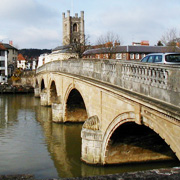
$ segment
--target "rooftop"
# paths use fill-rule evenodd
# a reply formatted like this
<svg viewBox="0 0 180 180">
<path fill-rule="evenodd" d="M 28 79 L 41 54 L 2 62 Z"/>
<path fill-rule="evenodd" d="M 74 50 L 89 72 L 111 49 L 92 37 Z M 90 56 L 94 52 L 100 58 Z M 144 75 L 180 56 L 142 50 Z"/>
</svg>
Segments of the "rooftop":
<svg viewBox="0 0 180 180">
<path fill-rule="evenodd" d="M 2 43 L 0 43 L 0 50 L 6 50 L 6 49 Z"/>
<path fill-rule="evenodd" d="M 113 52 L 116 53 L 128 53 L 126 52 L 131 53 L 150 53 L 154 52 L 155 53 L 170 52 L 171 50 L 171 48 L 170 47 L 162 46 L 150 46 L 134 45 L 130 45 L 126 46 L 118 46 L 114 47 Z M 105 53 L 109 52 L 108 48 L 100 48 L 96 49 L 90 49 L 84 52 L 84 55 L 92 54 Z M 178 50 L 180 50 L 179 47 Z"/>
</svg>

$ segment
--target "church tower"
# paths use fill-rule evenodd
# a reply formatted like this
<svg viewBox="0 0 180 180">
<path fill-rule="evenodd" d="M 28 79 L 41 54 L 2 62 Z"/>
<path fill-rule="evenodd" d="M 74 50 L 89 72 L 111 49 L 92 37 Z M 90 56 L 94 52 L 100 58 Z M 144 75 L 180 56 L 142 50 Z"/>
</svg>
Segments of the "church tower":
<svg viewBox="0 0 180 180">
<path fill-rule="evenodd" d="M 63 45 L 67 45 L 75 43 L 80 43 L 84 44 L 85 42 L 84 25 L 84 11 L 81 11 L 81 17 L 78 17 L 78 16 L 77 12 L 74 17 L 72 17 L 70 16 L 70 12 L 68 9 L 67 13 L 67 17 L 65 17 L 65 13 L 62 13 L 63 23 Z"/>
</svg>

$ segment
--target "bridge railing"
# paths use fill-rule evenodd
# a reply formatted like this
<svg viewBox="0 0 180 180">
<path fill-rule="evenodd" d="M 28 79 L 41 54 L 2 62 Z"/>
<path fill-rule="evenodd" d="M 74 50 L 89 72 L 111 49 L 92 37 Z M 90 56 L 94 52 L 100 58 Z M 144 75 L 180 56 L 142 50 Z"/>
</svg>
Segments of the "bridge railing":
<svg viewBox="0 0 180 180">
<path fill-rule="evenodd" d="M 46 71 L 68 73 L 72 74 L 86 77 L 98 80 L 102 82 L 106 82 L 124 89 L 144 95 L 170 104 L 175 106 L 180 107 L 180 66 L 172 65 L 154 64 L 144 63 L 133 61 L 108 60 L 96 60 L 70 59 L 72 60 L 60 61 L 55 61 L 48 63 L 37 69 L 37 73 Z"/>
</svg>

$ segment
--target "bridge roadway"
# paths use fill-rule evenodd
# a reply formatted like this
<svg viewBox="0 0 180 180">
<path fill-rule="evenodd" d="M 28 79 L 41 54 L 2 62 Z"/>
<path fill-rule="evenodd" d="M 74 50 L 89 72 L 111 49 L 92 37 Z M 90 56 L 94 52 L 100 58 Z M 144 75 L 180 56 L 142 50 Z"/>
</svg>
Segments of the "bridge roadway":
<svg viewBox="0 0 180 180">
<path fill-rule="evenodd" d="M 37 69 L 35 81 L 35 96 L 40 98 L 42 106 L 52 106 L 52 121 L 61 123 L 68 122 L 84 122 L 81 133 L 82 142 L 81 153 L 82 160 L 90 164 L 110 164 L 134 162 L 141 162 L 159 160 L 169 160 L 176 157 L 180 160 L 180 80 L 180 71 L 179 67 L 156 64 L 147 64 L 131 61 L 103 60 L 85 60 L 81 59 L 77 60 L 72 59 L 63 61 L 53 61 L 42 66 Z"/>
</svg>

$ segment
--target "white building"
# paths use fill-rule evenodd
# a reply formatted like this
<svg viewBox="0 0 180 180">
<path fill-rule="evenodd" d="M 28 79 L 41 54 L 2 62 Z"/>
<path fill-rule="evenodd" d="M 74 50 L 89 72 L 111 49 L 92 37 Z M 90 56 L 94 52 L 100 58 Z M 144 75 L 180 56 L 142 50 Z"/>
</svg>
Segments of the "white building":
<svg viewBox="0 0 180 180">
<path fill-rule="evenodd" d="M 0 44 L 0 83 L 6 83 L 8 78 L 8 64 L 7 60 L 8 62 L 7 54 L 7 50 L 1 42 Z"/>
<path fill-rule="evenodd" d="M 78 59 L 79 57 L 78 53 L 75 52 L 72 45 L 67 45 L 65 46 L 59 46 L 52 50 L 52 53 L 48 54 L 43 54 L 39 56 L 38 65 L 38 67 L 42 66 L 42 65 L 52 61 L 63 60 L 74 59 Z"/>
<path fill-rule="evenodd" d="M 42 53 L 39 57 L 38 62 L 38 67 L 42 66 L 42 65 L 47 63 L 48 61 L 49 63 L 49 54 L 45 53 L 43 55 Z"/>
<path fill-rule="evenodd" d="M 26 69 L 26 60 L 23 56 L 22 54 L 18 54 L 17 64 L 17 68 L 22 69 Z"/>
</svg>

